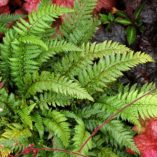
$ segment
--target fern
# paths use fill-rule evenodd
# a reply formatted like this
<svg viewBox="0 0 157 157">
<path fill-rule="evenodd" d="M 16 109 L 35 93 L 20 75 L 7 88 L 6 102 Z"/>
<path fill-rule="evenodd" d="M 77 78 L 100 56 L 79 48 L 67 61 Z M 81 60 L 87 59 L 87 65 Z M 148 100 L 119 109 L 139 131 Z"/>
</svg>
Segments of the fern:
<svg viewBox="0 0 157 157">
<path fill-rule="evenodd" d="M 35 123 L 35 127 L 37 130 L 41 139 L 43 138 L 44 134 L 44 126 L 42 117 L 40 116 L 41 115 L 36 112 L 32 117 L 32 119 Z"/>
<path fill-rule="evenodd" d="M 59 148 L 64 149 L 65 148 L 59 138 L 55 137 L 54 136 L 53 142 L 54 140 L 54 148 Z M 68 155 L 63 152 L 54 152 L 53 155 L 53 157 L 68 157 Z"/>
<path fill-rule="evenodd" d="M 9 29 L 7 29 L 5 24 L 0 24 L 0 32 L 3 33 L 7 31 Z"/>
<path fill-rule="evenodd" d="M 42 110 L 45 109 L 49 109 L 49 106 L 54 106 L 52 107 L 60 106 L 64 107 L 65 106 L 69 106 L 70 104 L 70 99 L 69 97 L 62 94 L 58 94 L 54 92 L 44 92 L 44 94 L 40 94 L 39 98 L 37 97 L 34 98 L 39 106 Z"/>
<path fill-rule="evenodd" d="M 22 17 L 26 17 L 24 15 L 16 14 L 12 15 L 14 14 L 1 14 L 0 17 L 0 23 L 7 24 L 10 22 L 16 21 L 20 18 Z"/>
<path fill-rule="evenodd" d="M 44 119 L 43 120 L 44 125 L 48 128 L 49 132 L 53 131 L 51 132 L 55 133 L 53 134 L 60 138 L 64 145 L 65 146 L 67 146 L 69 142 L 70 134 L 69 124 L 65 121 L 67 120 L 65 116 L 59 112 L 55 111 L 51 111 L 48 113 L 48 117 Z"/>
<path fill-rule="evenodd" d="M 103 91 L 103 87 L 107 87 L 108 84 L 114 81 L 119 77 L 123 75 L 122 72 L 125 71 L 129 70 L 130 68 L 139 63 L 145 63 L 152 60 L 148 55 L 140 53 L 133 54 L 133 52 L 128 52 L 130 53 L 116 54 L 116 55 L 114 54 L 106 56 L 105 59 L 101 59 L 97 64 L 94 64 L 94 66 L 88 66 L 87 70 L 84 70 L 82 74 L 83 75 L 79 74 L 79 81 L 81 82 L 82 86 L 86 88 L 90 92 L 92 93 L 98 91 Z"/>
<path fill-rule="evenodd" d="M 54 5 L 50 5 L 48 6 L 46 5 L 38 10 L 38 12 L 33 12 L 32 14 L 28 15 L 29 22 L 28 24 L 25 20 L 21 19 L 20 22 L 17 22 L 17 26 L 14 26 L 14 30 L 20 35 L 23 36 L 30 35 L 32 33 L 36 34 L 38 36 L 40 34 L 45 32 L 45 30 L 50 28 L 50 26 L 51 22 L 55 20 L 55 18 L 56 18 L 65 13 L 71 12 L 72 10 L 64 8 L 59 7 Z"/>
<path fill-rule="evenodd" d="M 142 52 L 134 52 L 125 46 L 116 42 L 110 41 L 106 41 L 102 43 L 90 43 L 94 32 L 97 30 L 98 22 L 97 18 L 92 15 L 97 0 L 75 0 L 74 9 L 69 9 L 49 4 L 49 0 L 42 0 L 37 11 L 28 15 L 28 21 L 21 17 L 12 28 L 5 28 L 7 22 L 17 20 L 19 17 L 8 15 L 5 22 L 5 16 L 0 16 L 0 21 L 3 21 L 0 27 L 5 33 L 3 41 L 0 45 L 0 75 L 4 84 L 0 91 L 0 155 L 5 157 L 20 152 L 30 144 L 34 143 L 37 148 L 47 147 L 65 149 L 69 151 L 78 151 L 83 143 L 90 135 L 95 127 L 101 123 L 113 113 L 118 110 L 126 104 L 143 95 L 156 86 L 152 83 L 140 87 L 137 85 L 120 85 L 116 82 L 119 77 L 123 76 L 123 72 L 127 71 L 136 66 L 143 63 L 152 62 L 153 60 L 150 56 Z M 134 133 L 130 129 L 127 122 L 140 126 L 140 119 L 146 119 L 157 116 L 157 96 L 155 92 L 133 104 L 132 106 L 121 113 L 112 121 L 101 129 L 95 137 L 87 143 L 83 149 L 82 153 L 90 156 L 126 156 L 126 148 L 132 148 L 135 152 L 139 153 L 133 140 Z M 66 157 L 70 155 L 63 152 L 48 152 L 41 150 L 38 155 L 43 156 Z M 62 15 L 62 24 L 57 28 L 59 33 L 57 34 L 55 23 Z"/>
<path fill-rule="evenodd" d="M 113 152 L 111 152 L 113 151 L 108 148 L 103 148 L 103 150 L 102 148 L 98 154 L 98 157 L 107 157 L 105 156 L 112 157 L 119 157 Z"/>
<path fill-rule="evenodd" d="M 86 131 L 85 126 L 83 122 L 84 121 L 82 121 L 78 119 L 77 121 L 78 125 L 75 126 L 75 133 L 73 138 L 74 144 L 73 144 L 75 148 L 76 151 L 81 145 L 89 136 L 90 135 L 89 132 Z M 82 151 L 85 155 L 92 147 L 92 141 L 89 141 L 89 142 L 84 148 Z"/>
<path fill-rule="evenodd" d="M 1 60 L 2 60 L 4 61 L 0 63 L 1 71 L 3 78 L 4 80 L 5 78 L 6 82 L 8 81 L 11 74 L 10 64 L 10 60 L 9 60 L 12 56 L 13 55 L 12 52 L 12 48 L 11 44 L 15 39 L 15 32 L 14 34 L 13 30 L 8 30 L 6 33 L 4 38 L 3 39 L 3 44 L 0 45 Z"/>
<path fill-rule="evenodd" d="M 0 139 L 0 143 L 3 145 L 7 146 L 8 147 L 12 147 L 14 144 L 19 143 L 24 144 L 22 145 L 26 144 L 24 145 L 28 144 L 28 137 L 32 136 L 31 135 L 31 133 L 29 129 L 25 128 L 22 128 L 24 127 L 18 124 L 14 123 L 15 124 L 11 124 L 8 126 L 9 127 L 5 129 L 5 132 L 1 135 Z"/>
<path fill-rule="evenodd" d="M 133 138 L 133 135 L 131 131 L 127 128 L 125 128 L 124 124 L 123 124 L 119 121 L 117 120 L 115 120 L 111 122 L 107 125 L 101 129 L 101 131 L 103 134 L 102 138 L 106 138 L 106 141 L 108 141 L 108 143 L 112 145 L 112 147 L 124 148 L 128 148 L 128 147 L 135 151 L 136 152 L 138 152 L 138 149 L 136 147 L 132 138 Z M 88 120 L 90 121 L 86 122 L 86 126 L 91 130 L 92 130 L 98 125 L 103 122 L 100 120 Z M 105 136 L 107 137 L 104 137 Z"/>
<path fill-rule="evenodd" d="M 64 57 L 63 57 L 61 62 L 55 64 L 55 72 L 59 72 L 64 74 L 70 77 L 71 77 L 76 74 L 85 67 L 94 63 L 92 62 L 94 59 L 101 58 L 109 54 L 114 53 L 123 53 L 128 51 L 130 50 L 126 47 L 117 43 L 116 43 L 109 41 L 107 42 L 106 42 L 98 44 L 95 43 L 91 44 L 90 43 L 84 44 L 81 46 L 82 50 L 82 52 L 76 52 L 72 54 L 67 55 Z"/>
<path fill-rule="evenodd" d="M 48 48 L 46 44 L 39 38 L 35 36 L 31 35 L 27 36 L 26 36 L 19 38 L 19 41 L 22 43 L 29 44 L 33 45 L 31 44 L 39 46 L 45 50 L 46 52 L 48 49 Z"/>
<path fill-rule="evenodd" d="M 140 116 L 143 120 L 144 119 L 156 116 L 157 115 L 156 110 L 156 94 L 154 94 L 152 95 L 146 96 L 146 97 L 140 100 L 129 108 L 120 114 L 120 117 L 125 120 L 127 120 L 138 125 L 140 125 L 138 120 Z M 108 97 L 110 99 L 104 99 L 105 97 L 100 98 L 101 100 L 105 100 L 106 101 L 104 107 L 107 111 L 111 113 L 117 110 L 117 108 L 119 108 L 128 103 L 134 100 L 150 90 L 151 89 L 155 87 L 155 85 L 153 84 L 146 84 L 146 85 L 138 89 L 137 89 L 136 85 L 133 86 L 129 88 L 128 86 L 121 88 L 118 94 L 114 96 Z M 113 102 L 114 100 L 114 103 L 111 104 L 111 100 Z M 109 105 L 106 105 L 107 104 Z"/>
<path fill-rule="evenodd" d="M 17 112 L 20 118 L 24 125 L 28 126 L 31 130 L 32 128 L 32 120 L 30 115 L 28 114 L 30 114 L 28 108 L 29 107 L 23 107 L 22 110 L 20 110 Z"/>
<path fill-rule="evenodd" d="M 48 41 L 46 45 L 47 45 L 48 49 L 47 51 L 43 51 L 39 56 L 37 60 L 40 64 L 44 63 L 45 62 L 51 57 L 52 57 L 57 54 L 60 54 L 62 52 L 70 52 L 77 51 L 81 51 L 81 49 L 73 44 L 67 42 L 63 40 L 60 41 L 56 40 L 50 40 L 52 41 Z"/>
<path fill-rule="evenodd" d="M 95 0 L 85 0 L 87 1 L 81 0 L 80 2 L 77 0 L 76 0 L 74 6 L 74 13 L 72 14 L 68 14 L 70 15 L 65 18 L 65 21 L 61 27 L 61 31 L 64 37 L 69 41 L 76 44 L 81 44 L 83 41 L 86 42 L 91 38 L 93 34 L 96 30 L 96 26 L 99 24 L 93 20 L 92 17 L 92 13 L 97 1 Z M 95 27 L 90 27 L 93 26 L 94 26 L 95 24 Z M 91 31 L 88 30 L 90 29 Z M 81 9 L 81 13 L 80 11 Z"/>
<path fill-rule="evenodd" d="M 26 96 L 33 95 L 37 93 L 37 92 L 48 91 L 46 90 L 54 91 L 54 92 L 62 94 L 67 95 L 81 99 L 86 99 L 93 100 L 93 98 L 87 93 L 85 89 L 81 88 L 79 84 L 72 81 L 73 80 L 69 80 L 65 77 L 62 77 L 58 75 L 59 76 L 52 74 L 48 72 L 42 72 L 42 74 L 41 75 L 37 74 L 37 73 L 32 76 L 33 78 L 33 82 L 32 86 L 29 87 L 27 91 Z"/>
</svg>

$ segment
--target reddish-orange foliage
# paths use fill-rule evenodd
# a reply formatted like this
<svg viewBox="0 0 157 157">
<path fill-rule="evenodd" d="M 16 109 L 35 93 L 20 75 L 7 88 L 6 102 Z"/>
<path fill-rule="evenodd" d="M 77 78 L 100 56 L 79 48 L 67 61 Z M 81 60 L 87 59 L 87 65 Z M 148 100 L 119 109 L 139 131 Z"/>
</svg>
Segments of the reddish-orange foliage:
<svg viewBox="0 0 157 157">
<path fill-rule="evenodd" d="M 107 10 L 112 10 L 113 6 L 114 8 L 116 4 L 116 0 L 98 0 L 98 2 L 95 10 L 96 12 L 100 12 L 102 9 Z"/>
<path fill-rule="evenodd" d="M 141 157 L 157 157 L 157 119 L 151 119 L 146 121 L 143 127 L 142 132 L 134 137 L 134 141 L 141 154 Z M 127 152 L 133 154 L 134 152 L 129 149 L 128 148 Z"/>
<path fill-rule="evenodd" d="M 52 0 L 52 4 L 53 3 L 57 5 L 66 7 L 73 8 L 74 4 L 74 0 Z"/>
<path fill-rule="evenodd" d="M 25 10 L 29 13 L 33 11 L 33 10 L 37 10 L 40 0 L 26 0 L 26 1 L 23 6 Z"/>
<path fill-rule="evenodd" d="M 8 4 L 9 0 L 0 0 L 0 8 L 2 6 L 6 6 Z"/>
<path fill-rule="evenodd" d="M 17 13 L 23 13 L 28 12 L 28 13 L 32 12 L 32 11 L 37 9 L 40 2 L 40 0 L 25 0 L 24 2 L 20 0 L 0 0 L 0 14 L 5 13 L 10 13 L 10 11 Z M 95 13 L 97 13 L 101 11 L 103 9 L 108 10 L 112 10 L 112 9 L 115 5 L 116 4 L 116 0 L 98 0 L 97 5 L 95 9 Z M 57 4 L 57 5 L 66 7 L 73 8 L 75 0 L 52 0 L 52 3 Z M 8 7 L 10 7 L 10 5 L 14 7 L 12 8 L 17 8 L 16 10 L 12 11 L 12 9 Z"/>
</svg>

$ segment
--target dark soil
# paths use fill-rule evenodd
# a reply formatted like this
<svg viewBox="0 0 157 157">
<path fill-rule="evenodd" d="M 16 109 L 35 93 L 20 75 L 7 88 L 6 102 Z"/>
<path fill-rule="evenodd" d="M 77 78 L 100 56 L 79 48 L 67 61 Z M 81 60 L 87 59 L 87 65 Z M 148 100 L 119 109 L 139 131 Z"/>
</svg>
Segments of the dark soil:
<svg viewBox="0 0 157 157">
<path fill-rule="evenodd" d="M 145 4 L 141 15 L 142 23 L 144 29 L 143 33 L 139 32 L 138 33 L 136 43 L 129 47 L 135 51 L 143 51 L 149 54 L 153 57 L 156 62 L 157 60 L 157 0 L 142 0 L 144 1 L 138 0 L 123 0 L 119 1 L 118 2 L 117 8 L 120 10 L 125 10 L 128 15 L 131 16 L 133 12 L 136 8 L 137 7 L 143 3 Z M 121 79 L 123 83 L 135 83 L 142 84 L 150 82 L 157 82 L 157 62 L 153 63 L 149 63 L 144 65 L 140 65 L 132 70 L 124 74 L 126 75 Z M 102 25 L 96 33 L 94 39 L 94 41 L 101 42 L 105 40 L 110 40 L 117 41 L 128 46 L 126 40 L 125 30 L 126 28 L 121 25 L 116 24 L 112 25 L 109 31 L 107 31 L 105 26 Z"/>
</svg>

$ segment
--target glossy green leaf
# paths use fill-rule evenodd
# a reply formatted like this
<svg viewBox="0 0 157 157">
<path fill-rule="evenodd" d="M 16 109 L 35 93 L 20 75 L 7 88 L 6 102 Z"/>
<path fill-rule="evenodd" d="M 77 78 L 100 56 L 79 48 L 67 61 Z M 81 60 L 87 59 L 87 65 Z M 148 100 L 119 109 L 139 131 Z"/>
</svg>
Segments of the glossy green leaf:
<svg viewBox="0 0 157 157">
<path fill-rule="evenodd" d="M 109 13 L 108 16 L 109 21 L 112 21 L 110 22 L 114 21 L 114 15 L 111 13 Z"/>
<path fill-rule="evenodd" d="M 127 14 L 123 11 L 119 11 L 115 14 L 118 15 L 119 17 L 128 18 Z"/>
<path fill-rule="evenodd" d="M 127 31 L 126 29 L 127 35 L 127 40 L 129 45 L 133 44 L 134 43 L 136 39 L 136 33 L 137 35 L 136 30 L 136 28 L 134 26 L 131 26 L 127 27 Z"/>
<path fill-rule="evenodd" d="M 118 17 L 117 19 L 116 17 L 115 21 L 118 23 L 126 26 L 132 24 L 132 21 L 130 19 Z"/>
<path fill-rule="evenodd" d="M 135 19 L 139 19 L 141 15 L 142 11 L 144 7 L 144 3 L 141 5 L 136 9 L 134 14 L 135 18 Z"/>
<path fill-rule="evenodd" d="M 100 14 L 100 19 L 103 24 L 108 24 L 109 23 L 108 16 L 105 14 Z"/>
</svg>

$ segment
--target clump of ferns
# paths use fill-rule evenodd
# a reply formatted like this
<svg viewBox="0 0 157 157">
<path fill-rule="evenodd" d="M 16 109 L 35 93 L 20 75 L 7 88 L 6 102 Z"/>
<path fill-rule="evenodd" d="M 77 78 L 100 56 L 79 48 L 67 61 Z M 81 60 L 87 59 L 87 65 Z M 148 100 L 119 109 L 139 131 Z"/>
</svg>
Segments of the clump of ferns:
<svg viewBox="0 0 157 157">
<path fill-rule="evenodd" d="M 124 72 L 139 64 L 154 61 L 148 54 L 140 52 L 135 53 L 125 46 L 116 42 L 108 41 L 101 43 L 91 43 L 89 42 L 97 28 L 99 22 L 91 15 L 96 4 L 96 0 L 82 0 L 79 2 L 76 0 L 75 5 L 73 10 L 53 5 L 47 5 L 42 3 L 37 11 L 28 15 L 28 20 L 20 18 L 13 27 L 7 30 L 0 46 L 0 73 L 5 86 L 0 89 L 0 121 L 0 154 L 4 157 L 10 154 L 16 154 L 33 143 L 37 147 L 66 149 L 71 152 L 77 152 L 90 135 L 95 127 L 102 123 L 105 119 L 128 103 L 140 97 L 155 87 L 153 83 L 147 84 L 141 87 L 137 87 L 137 85 L 130 86 L 116 85 L 116 80 L 123 75 Z M 136 152 L 139 152 L 133 140 L 134 133 L 127 124 L 126 121 L 140 127 L 140 123 L 139 118 L 145 119 L 157 116 L 157 99 L 156 92 L 140 100 L 121 113 L 113 120 L 102 128 L 100 132 L 87 143 L 81 150 L 82 154 L 90 156 L 105 156 L 107 153 L 113 156 L 127 156 L 125 149 L 130 148 Z M 52 23 L 63 14 L 66 15 L 60 29 L 60 34 L 55 33 L 56 28 Z M 54 152 L 53 157 L 69 156 L 64 152 Z M 39 156 L 52 156 L 51 152 L 46 152 L 43 150 L 39 152 Z M 113 92 L 111 86 L 117 88 Z M 76 154 L 71 154 L 71 156 L 76 156 Z"/>
</svg>

